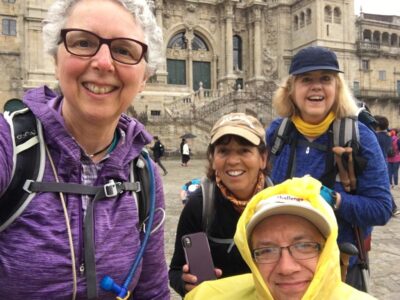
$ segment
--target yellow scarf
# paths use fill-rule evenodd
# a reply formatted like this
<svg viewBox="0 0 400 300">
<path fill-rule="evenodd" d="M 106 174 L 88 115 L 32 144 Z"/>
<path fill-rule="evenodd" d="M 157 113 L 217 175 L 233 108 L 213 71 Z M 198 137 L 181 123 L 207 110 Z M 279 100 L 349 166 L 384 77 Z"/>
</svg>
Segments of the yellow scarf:
<svg viewBox="0 0 400 300">
<path fill-rule="evenodd" d="M 335 114 L 331 111 L 322 122 L 316 125 L 307 123 L 306 122 L 302 120 L 300 116 L 294 115 L 291 119 L 294 124 L 300 133 L 305 136 L 313 137 L 317 137 L 321 135 L 328 130 L 329 126 L 333 122 L 335 118 Z"/>
</svg>

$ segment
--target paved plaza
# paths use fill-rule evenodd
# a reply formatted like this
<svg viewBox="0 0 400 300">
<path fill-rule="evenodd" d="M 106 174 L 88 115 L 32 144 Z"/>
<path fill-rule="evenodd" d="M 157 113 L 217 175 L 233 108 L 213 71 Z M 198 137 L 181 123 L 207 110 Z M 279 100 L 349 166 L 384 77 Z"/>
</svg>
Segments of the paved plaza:
<svg viewBox="0 0 400 300">
<path fill-rule="evenodd" d="M 372 250 L 370 254 L 371 278 L 371 294 L 382 300 L 395 300 L 400 299 L 400 268 L 396 265 L 400 260 L 400 243 L 398 236 L 400 229 L 400 215 L 396 218 L 392 218 L 386 226 L 380 227 L 375 227 L 373 235 L 372 246 Z M 179 219 L 179 216 L 183 206 L 179 198 L 179 192 L 182 185 L 191 179 L 202 176 L 205 172 L 206 164 L 206 160 L 196 159 L 192 159 L 189 163 L 189 167 L 181 167 L 179 159 L 170 159 L 162 161 L 168 171 L 168 175 L 163 176 L 164 186 L 164 190 L 166 198 L 166 208 L 165 247 L 168 266 L 174 249 L 176 227 Z M 400 204 L 400 189 L 392 191 L 399 206 Z M 181 299 L 178 295 L 172 292 L 171 299 L 176 300 Z"/>
</svg>

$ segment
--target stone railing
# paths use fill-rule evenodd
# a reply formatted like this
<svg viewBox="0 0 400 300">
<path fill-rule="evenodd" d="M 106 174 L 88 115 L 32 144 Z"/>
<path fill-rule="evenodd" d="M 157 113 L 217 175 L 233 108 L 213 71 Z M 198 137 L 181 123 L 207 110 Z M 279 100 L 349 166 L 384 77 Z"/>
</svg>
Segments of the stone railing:
<svg viewBox="0 0 400 300">
<path fill-rule="evenodd" d="M 380 48 L 380 44 L 378 42 L 364 41 L 358 41 L 357 44 L 357 48 L 360 50 L 379 50 Z"/>
<path fill-rule="evenodd" d="M 219 97 L 222 93 L 220 90 L 204 89 L 201 86 L 200 89 L 191 93 L 186 96 L 182 97 L 164 105 L 166 112 L 169 117 L 174 119 L 179 118 L 193 118 L 193 112 L 196 107 L 201 107 Z"/>
<path fill-rule="evenodd" d="M 367 89 L 362 89 L 358 91 L 356 91 L 354 92 L 355 96 L 360 97 L 364 97 L 389 98 L 398 98 L 400 97 L 400 93 L 398 91 L 394 91 L 377 89 L 371 89 L 365 90 Z"/>
<path fill-rule="evenodd" d="M 175 121 L 190 122 L 196 122 L 197 125 L 204 127 L 205 130 L 211 129 L 212 124 L 214 124 L 221 115 L 234 111 L 239 111 L 248 112 L 258 116 L 264 122 L 269 122 L 272 117 L 272 110 L 271 103 L 272 93 L 276 88 L 275 84 L 268 83 L 268 84 L 255 90 L 249 89 L 244 90 L 240 89 L 226 93 L 223 93 L 222 89 L 214 90 L 201 89 L 188 95 L 175 100 L 169 103 L 164 106 L 166 111 L 165 118 L 169 118 Z M 267 92 L 268 89 L 272 91 Z"/>
</svg>

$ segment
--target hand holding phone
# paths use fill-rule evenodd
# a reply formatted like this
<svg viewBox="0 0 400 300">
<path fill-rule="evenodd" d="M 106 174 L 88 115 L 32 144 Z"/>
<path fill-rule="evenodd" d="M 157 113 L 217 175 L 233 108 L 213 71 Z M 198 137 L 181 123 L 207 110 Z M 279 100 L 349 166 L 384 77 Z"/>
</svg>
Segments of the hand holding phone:
<svg viewBox="0 0 400 300">
<path fill-rule="evenodd" d="M 207 280 L 211 280 L 216 279 L 215 272 L 207 237 L 204 232 L 200 232 L 196 233 L 190 234 L 182 236 L 182 243 L 185 254 L 187 264 L 189 265 L 189 272 L 197 277 L 197 284 Z"/>
</svg>

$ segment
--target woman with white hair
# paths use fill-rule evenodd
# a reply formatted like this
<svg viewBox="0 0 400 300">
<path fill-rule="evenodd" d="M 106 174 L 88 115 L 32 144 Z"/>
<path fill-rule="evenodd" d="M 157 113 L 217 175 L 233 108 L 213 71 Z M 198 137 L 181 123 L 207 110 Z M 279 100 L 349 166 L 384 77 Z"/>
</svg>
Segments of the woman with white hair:
<svg viewBox="0 0 400 300">
<path fill-rule="evenodd" d="M 114 192 L 105 188 L 118 188 L 114 183 L 130 181 L 131 162 L 140 154 L 143 147 L 151 141 L 151 136 L 137 120 L 128 117 L 124 113 L 137 95 L 144 89 L 146 81 L 152 74 L 162 58 L 162 33 L 146 0 L 55 0 L 49 10 L 43 28 L 45 47 L 55 60 L 55 73 L 62 95 L 58 95 L 45 86 L 28 91 L 23 98 L 24 103 L 42 124 L 46 151 L 46 157 L 43 181 L 67 183 L 88 187 L 104 187 L 106 197 L 98 201 L 91 196 L 68 192 L 45 192 L 37 193 L 22 213 L 6 228 L 0 233 L 0 294 L 7 299 L 113 299 L 117 296 L 122 299 L 127 299 L 132 291 L 133 299 L 169 299 L 169 292 L 163 240 L 163 217 L 164 199 L 161 178 L 153 162 L 147 161 L 155 178 L 154 194 L 155 204 L 154 226 L 145 249 L 141 248 L 144 234 L 140 229 L 136 195 L 127 189 Z M 13 174 L 13 158 L 12 135 L 5 118 L 0 116 L 0 196 L 6 190 Z M 101 290 L 99 283 L 105 275 L 109 276 Z M 140 257 L 136 270 L 131 266 L 136 257 Z"/>
</svg>

